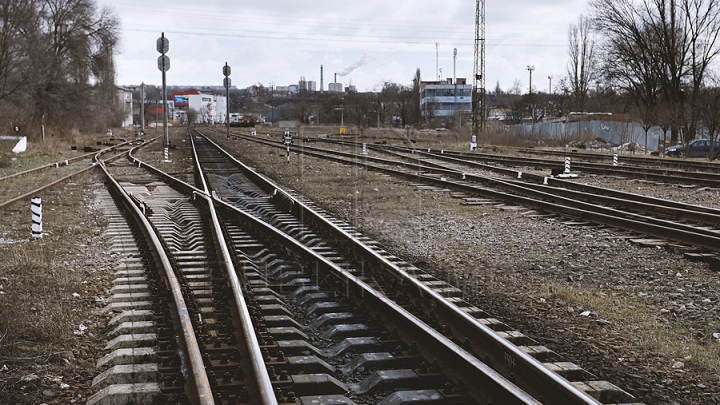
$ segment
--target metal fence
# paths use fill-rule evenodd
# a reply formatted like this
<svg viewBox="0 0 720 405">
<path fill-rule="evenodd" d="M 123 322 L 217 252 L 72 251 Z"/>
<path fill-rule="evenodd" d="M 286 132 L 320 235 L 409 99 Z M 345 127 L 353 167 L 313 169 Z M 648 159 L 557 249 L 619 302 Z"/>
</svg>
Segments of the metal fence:
<svg viewBox="0 0 720 405">
<path fill-rule="evenodd" d="M 658 151 L 663 139 L 663 130 L 658 126 L 650 128 L 646 137 L 645 132 L 641 126 L 635 123 L 607 121 L 580 121 L 565 123 L 540 123 L 515 125 L 515 134 L 519 136 L 540 137 L 561 141 L 565 143 L 584 138 L 601 138 L 613 144 L 618 145 L 634 142 L 642 148 L 646 147 L 651 151 Z"/>
</svg>

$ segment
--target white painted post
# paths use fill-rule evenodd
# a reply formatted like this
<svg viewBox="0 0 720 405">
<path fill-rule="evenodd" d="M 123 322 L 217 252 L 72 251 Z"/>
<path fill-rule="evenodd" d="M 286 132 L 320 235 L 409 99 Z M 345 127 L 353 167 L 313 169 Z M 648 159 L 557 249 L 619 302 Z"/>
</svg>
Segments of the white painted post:
<svg viewBox="0 0 720 405">
<path fill-rule="evenodd" d="M 363 143 L 362 146 L 362 153 L 363 155 L 367 155 L 368 153 L 367 151 L 367 147 L 366 143 Z"/>
<path fill-rule="evenodd" d="M 42 238 L 42 205 L 40 197 L 33 197 L 31 200 L 32 222 L 32 237 L 35 239 Z"/>
<path fill-rule="evenodd" d="M 544 177 L 544 181 L 543 183 L 544 185 L 548 185 L 548 177 Z"/>
<path fill-rule="evenodd" d="M 613 159 L 613 165 L 616 166 L 618 165 L 618 154 L 614 154 Z"/>
<path fill-rule="evenodd" d="M 569 174 L 570 172 L 571 163 L 571 159 L 570 157 L 566 157 L 565 160 L 565 167 L 564 172 L 565 174 Z"/>
<path fill-rule="evenodd" d="M 523 172 L 519 171 L 517 177 L 519 179 L 523 178 L 522 177 L 522 173 Z"/>
<path fill-rule="evenodd" d="M 164 149 L 164 161 L 167 162 L 169 161 L 169 149 L 170 148 L 166 147 Z"/>
</svg>

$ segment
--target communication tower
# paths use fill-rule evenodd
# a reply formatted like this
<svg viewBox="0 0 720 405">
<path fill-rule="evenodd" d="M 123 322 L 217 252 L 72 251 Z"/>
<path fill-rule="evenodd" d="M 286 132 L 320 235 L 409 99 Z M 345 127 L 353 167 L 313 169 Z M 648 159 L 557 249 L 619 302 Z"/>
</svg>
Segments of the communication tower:
<svg viewBox="0 0 720 405">
<path fill-rule="evenodd" d="M 473 107 L 473 136 L 484 130 L 486 119 L 485 95 L 486 91 L 485 86 L 485 0 L 476 0 L 475 46 L 474 53 Z"/>
</svg>

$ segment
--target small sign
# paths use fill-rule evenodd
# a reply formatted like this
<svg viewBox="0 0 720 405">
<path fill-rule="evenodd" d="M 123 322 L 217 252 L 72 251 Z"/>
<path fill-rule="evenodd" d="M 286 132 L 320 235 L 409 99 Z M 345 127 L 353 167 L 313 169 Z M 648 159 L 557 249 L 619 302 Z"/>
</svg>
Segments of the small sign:
<svg viewBox="0 0 720 405">
<path fill-rule="evenodd" d="M 159 53 L 164 54 L 168 52 L 169 50 L 169 41 L 166 37 L 162 36 L 163 37 L 158 38 L 156 44 L 156 48 Z"/>
<path fill-rule="evenodd" d="M 223 85 L 226 89 L 231 87 L 231 78 L 227 77 L 226 76 L 223 80 Z"/>
<path fill-rule="evenodd" d="M 170 66 L 170 60 L 168 56 L 166 55 L 162 55 L 158 57 L 158 69 L 161 71 L 166 72 L 169 70 Z"/>
<path fill-rule="evenodd" d="M 231 75 L 231 67 L 226 63 L 225 67 L 224 65 L 223 68 L 223 75 L 226 76 L 226 77 Z"/>
<path fill-rule="evenodd" d="M 288 133 L 289 134 L 285 134 L 283 138 L 283 143 L 288 146 L 292 145 L 293 143 L 293 136 Z"/>
<path fill-rule="evenodd" d="M 342 134 L 346 134 L 346 128 L 345 126 L 341 126 L 340 128 L 339 126 L 339 133 Z"/>
</svg>

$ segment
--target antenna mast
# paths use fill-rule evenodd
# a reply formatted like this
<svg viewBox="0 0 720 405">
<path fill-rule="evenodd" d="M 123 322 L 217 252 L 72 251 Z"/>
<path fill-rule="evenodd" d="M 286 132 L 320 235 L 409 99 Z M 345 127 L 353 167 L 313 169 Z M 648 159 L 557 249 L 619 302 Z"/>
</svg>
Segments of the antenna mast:
<svg viewBox="0 0 720 405">
<path fill-rule="evenodd" d="M 436 49 L 436 77 L 438 81 L 440 80 L 440 76 L 438 68 L 439 64 L 439 43 L 435 43 Z"/>
<path fill-rule="evenodd" d="M 473 103 L 473 136 L 484 130 L 486 118 L 485 93 L 485 0 L 476 0 L 476 14 L 475 37 L 474 64 Z"/>
</svg>

